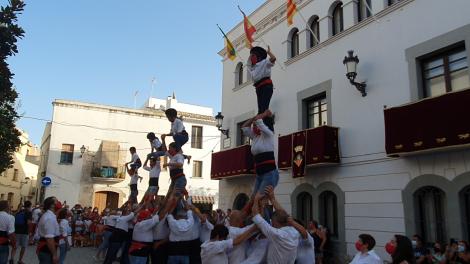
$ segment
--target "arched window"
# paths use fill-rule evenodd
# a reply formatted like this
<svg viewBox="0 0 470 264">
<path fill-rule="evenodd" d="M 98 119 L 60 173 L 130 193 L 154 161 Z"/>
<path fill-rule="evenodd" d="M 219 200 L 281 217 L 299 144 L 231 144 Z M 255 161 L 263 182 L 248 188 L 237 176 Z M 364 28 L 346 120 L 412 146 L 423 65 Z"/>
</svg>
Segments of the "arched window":
<svg viewBox="0 0 470 264">
<path fill-rule="evenodd" d="M 312 32 L 309 31 L 309 38 L 308 47 L 312 48 L 313 47 L 319 44 L 320 37 L 319 18 L 318 16 L 313 16 L 310 21 L 309 26 Z M 315 36 L 311 33 L 313 32 L 315 35 Z M 316 36 L 317 38 L 314 37 Z"/>
<path fill-rule="evenodd" d="M 289 58 L 292 58 L 298 55 L 299 53 L 299 31 L 297 28 L 293 28 L 289 34 L 288 43 L 289 51 Z"/>
<path fill-rule="evenodd" d="M 372 8 L 371 4 L 371 0 L 359 0 L 357 4 L 358 22 L 360 22 L 365 19 L 371 16 L 371 12 L 370 11 L 367 7 L 368 4 L 368 6 Z M 366 4 L 367 2 L 367 5 Z"/>
<path fill-rule="evenodd" d="M 332 12 L 332 35 L 334 36 L 343 31 L 344 26 L 343 19 L 343 12 L 342 3 L 340 2 L 336 2 L 334 8 Z"/>
<path fill-rule="evenodd" d="M 249 199 L 248 195 L 244 194 L 245 193 L 241 193 L 237 195 L 234 201 L 232 209 L 233 208 L 235 210 L 239 210 L 243 209 L 245 205 L 246 205 L 249 200 Z"/>
<path fill-rule="evenodd" d="M 427 186 L 419 189 L 414 193 L 414 197 L 415 221 L 417 233 L 422 237 L 424 242 L 442 241 L 446 241 L 445 226 L 445 194 L 441 189 L 431 186 Z"/>
<path fill-rule="evenodd" d="M 313 211 L 312 196 L 307 192 L 301 192 L 297 197 L 297 219 L 301 220 L 305 224 L 309 223 L 307 222 L 313 220 Z"/>
<path fill-rule="evenodd" d="M 337 198 L 335 193 L 331 191 L 325 191 L 320 194 L 319 199 L 319 220 L 322 225 L 327 228 L 332 237 L 338 237 L 338 211 Z"/>
<path fill-rule="evenodd" d="M 461 195 L 461 204 L 464 220 L 464 230 L 466 230 L 467 235 L 466 240 L 470 239 L 470 186 L 468 186 L 462 190 Z"/>
<path fill-rule="evenodd" d="M 243 64 L 240 62 L 239 62 L 236 67 L 235 74 L 235 87 L 237 87 L 243 84 Z"/>
</svg>

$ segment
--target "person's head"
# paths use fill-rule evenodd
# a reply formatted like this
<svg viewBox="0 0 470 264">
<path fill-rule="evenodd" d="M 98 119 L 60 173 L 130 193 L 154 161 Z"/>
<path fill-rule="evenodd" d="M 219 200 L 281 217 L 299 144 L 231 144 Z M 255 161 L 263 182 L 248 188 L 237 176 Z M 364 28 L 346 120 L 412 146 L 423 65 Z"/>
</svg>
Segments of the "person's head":
<svg viewBox="0 0 470 264">
<path fill-rule="evenodd" d="M 132 146 L 132 147 L 129 148 L 130 153 L 132 154 L 136 153 L 136 148 Z"/>
<path fill-rule="evenodd" d="M 254 65 L 263 60 L 267 58 L 267 51 L 263 48 L 258 46 L 254 46 L 256 47 L 251 48 L 250 53 L 250 61 L 252 65 Z"/>
<path fill-rule="evenodd" d="M 57 200 L 55 197 L 51 196 L 51 197 L 46 198 L 43 203 L 43 206 L 45 211 L 50 210 L 54 212 L 55 212 L 56 208 L 55 209 Z"/>
<path fill-rule="evenodd" d="M 318 228 L 318 222 L 314 220 L 313 220 L 309 222 L 308 229 L 312 230 L 314 233 Z"/>
<path fill-rule="evenodd" d="M 270 116 L 263 118 L 263 121 L 266 126 L 273 132 L 274 132 L 274 118 L 271 116 Z"/>
<path fill-rule="evenodd" d="M 151 142 L 156 139 L 156 137 L 155 133 L 151 132 L 147 134 L 147 139 Z"/>
<path fill-rule="evenodd" d="M 9 210 L 10 206 L 8 201 L 6 200 L 1 200 L 0 203 L 0 211 L 4 211 L 7 212 Z"/>
<path fill-rule="evenodd" d="M 219 240 L 217 241 L 225 240 L 227 239 L 229 232 L 227 227 L 221 224 L 216 224 L 211 232 L 210 239 L 213 240 Z"/>
<path fill-rule="evenodd" d="M 444 253 L 443 247 L 441 243 L 439 242 L 435 242 L 433 245 L 433 249 L 434 253 Z"/>
<path fill-rule="evenodd" d="M 93 209 L 93 213 L 98 213 L 98 207 L 94 207 Z"/>
<path fill-rule="evenodd" d="M 230 226 L 237 227 L 243 227 L 243 221 L 244 223 L 243 214 L 241 211 L 237 210 L 233 210 L 230 215 L 229 218 L 229 222 Z"/>
<path fill-rule="evenodd" d="M 30 208 L 31 210 L 32 205 L 33 204 L 29 201 L 25 201 L 24 204 L 24 208 L 29 210 Z"/>
<path fill-rule="evenodd" d="M 229 207 L 227 210 L 227 216 L 231 216 L 230 215 L 232 211 Z"/>
<path fill-rule="evenodd" d="M 280 228 L 288 225 L 288 219 L 289 215 L 283 210 L 276 210 L 273 214 L 271 219 L 272 221 L 272 226 L 276 228 Z"/>
<path fill-rule="evenodd" d="M 168 149 L 169 154 L 173 156 L 177 154 L 179 151 L 178 145 L 174 142 L 173 142 L 169 144 Z"/>
<path fill-rule="evenodd" d="M 174 218 L 177 220 L 186 219 L 188 218 L 187 213 L 184 209 L 180 208 L 176 208 L 178 209 L 175 209 L 174 214 Z"/>
<path fill-rule="evenodd" d="M 357 251 L 364 253 L 365 253 L 373 249 L 374 248 L 376 243 L 374 238 L 371 235 L 367 234 L 360 234 L 357 241 L 356 242 L 355 246 L 356 246 Z"/>
<path fill-rule="evenodd" d="M 165 110 L 165 114 L 169 121 L 172 122 L 177 118 L 177 110 L 173 108 L 169 108 Z"/>
<path fill-rule="evenodd" d="M 468 243 L 465 241 L 462 240 L 458 242 L 457 252 L 460 254 L 463 253 L 467 252 L 469 250 L 468 247 Z"/>
<path fill-rule="evenodd" d="M 65 219 L 67 218 L 68 214 L 67 209 L 63 208 L 65 209 L 60 209 L 57 215 L 58 220 Z"/>
<path fill-rule="evenodd" d="M 421 247 L 423 246 L 423 242 L 421 236 L 420 236 L 417 234 L 415 234 L 412 238 L 412 246 L 415 247 Z"/>
<path fill-rule="evenodd" d="M 156 158 L 152 157 L 148 160 L 150 161 L 150 166 L 153 167 L 155 166 L 157 161 L 156 162 Z"/>
<path fill-rule="evenodd" d="M 410 263 L 414 263 L 414 254 L 412 245 L 411 241 L 408 237 L 401 235 L 395 235 L 390 242 L 387 243 L 385 247 L 386 252 L 391 255 L 394 264 L 395 263 L 400 263 L 403 261 L 407 261 Z"/>
</svg>

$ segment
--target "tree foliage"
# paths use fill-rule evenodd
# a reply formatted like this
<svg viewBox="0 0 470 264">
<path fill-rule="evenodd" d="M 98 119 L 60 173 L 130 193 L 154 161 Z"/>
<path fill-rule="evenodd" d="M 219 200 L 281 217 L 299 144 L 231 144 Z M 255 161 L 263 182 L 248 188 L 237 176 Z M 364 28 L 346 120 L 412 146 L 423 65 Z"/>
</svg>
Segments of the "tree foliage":
<svg viewBox="0 0 470 264">
<path fill-rule="evenodd" d="M 19 130 L 15 127 L 15 122 L 18 118 L 16 110 L 16 102 L 18 95 L 13 86 L 12 80 L 14 75 L 10 70 L 7 61 L 8 58 L 18 53 L 17 41 L 24 36 L 24 31 L 17 23 L 17 15 L 23 11 L 25 4 L 20 0 L 9 0 L 8 4 L 0 9 L 0 172 L 4 171 L 13 164 L 13 155 L 21 143 Z"/>
</svg>

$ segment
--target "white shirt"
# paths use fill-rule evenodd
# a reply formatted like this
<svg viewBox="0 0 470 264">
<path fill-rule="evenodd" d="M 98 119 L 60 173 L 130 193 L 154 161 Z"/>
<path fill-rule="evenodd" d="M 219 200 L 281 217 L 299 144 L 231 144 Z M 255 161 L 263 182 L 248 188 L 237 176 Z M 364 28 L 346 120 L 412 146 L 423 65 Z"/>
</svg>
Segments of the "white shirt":
<svg viewBox="0 0 470 264">
<path fill-rule="evenodd" d="M 211 231 L 215 228 L 214 227 L 207 219 L 204 224 L 203 222 L 201 225 L 200 232 L 200 241 L 203 243 L 210 240 Z"/>
<path fill-rule="evenodd" d="M 300 234 L 296 229 L 290 226 L 286 226 L 281 228 L 275 228 L 270 225 L 262 218 L 260 214 L 253 217 L 253 221 L 267 238 L 269 242 L 267 262 L 271 264 L 293 264 L 297 255 L 297 246 L 298 248 Z"/>
<path fill-rule="evenodd" d="M 250 242 L 246 252 L 247 254 L 247 258 L 240 264 L 253 264 L 266 263 L 266 259 L 267 251 L 269 245 L 269 241 L 265 238 L 261 239 L 256 239 Z"/>
<path fill-rule="evenodd" d="M 119 217 L 118 215 L 109 215 L 111 216 L 106 216 L 106 218 L 104 220 L 104 224 L 110 226 L 115 227 L 116 223 L 116 222 Z"/>
<path fill-rule="evenodd" d="M 232 263 L 241 263 L 242 261 L 246 259 L 246 248 L 248 243 L 245 240 L 244 242 L 240 244 L 235 246 L 230 250 L 228 255 L 229 257 L 229 262 Z M 253 224 L 242 228 L 237 227 L 227 226 L 229 233 L 228 238 L 230 239 L 234 239 L 248 230 L 253 226 Z"/>
<path fill-rule="evenodd" d="M 200 234 L 201 224 L 199 217 L 195 214 L 193 214 L 194 222 L 194 223 L 191 230 L 191 235 L 190 240 L 194 240 L 200 238 Z"/>
<path fill-rule="evenodd" d="M 179 153 L 178 153 L 173 156 L 172 156 L 168 154 L 167 156 L 170 157 L 169 165 L 170 169 L 174 169 L 174 166 L 170 164 L 175 164 L 177 163 L 184 164 L 184 158 L 183 154 Z"/>
<path fill-rule="evenodd" d="M 255 83 L 263 78 L 272 76 L 271 75 L 271 68 L 274 64 L 272 63 L 268 57 L 267 58 L 259 62 L 254 65 L 251 65 L 251 61 L 249 61 L 248 66 L 249 71 L 252 77 L 253 82 Z"/>
<path fill-rule="evenodd" d="M 244 135 L 252 139 L 251 150 L 252 154 L 255 155 L 265 152 L 270 152 L 274 151 L 274 134 L 264 123 L 262 119 L 259 119 L 254 122 L 259 129 L 260 129 L 261 135 L 256 135 L 253 131 L 251 127 L 243 127 L 242 130 Z"/>
<path fill-rule="evenodd" d="M 11 234 L 15 232 L 15 220 L 13 216 L 9 214 L 4 211 L 1 211 L 0 214 L 0 231 L 5 231 L 9 234 Z"/>
<path fill-rule="evenodd" d="M 184 241 L 190 241 L 193 234 L 192 232 L 192 228 L 194 224 L 194 220 L 191 209 L 187 213 L 187 219 L 183 219 L 175 220 L 175 219 L 172 214 L 167 215 L 167 219 L 170 230 L 169 240 L 173 242 Z"/>
<path fill-rule="evenodd" d="M 232 238 L 227 240 L 217 241 L 210 241 L 204 242 L 201 246 L 201 257 L 202 263 L 207 264 L 228 264 L 228 258 L 226 252 L 229 249 L 233 247 L 233 242 Z"/>
<path fill-rule="evenodd" d="M 380 258 L 374 251 L 375 250 L 371 250 L 364 254 L 363 254 L 360 252 L 357 253 L 354 258 L 350 264 L 381 264 L 382 262 Z"/>
<path fill-rule="evenodd" d="M 315 264 L 314 242 L 313 238 L 309 233 L 306 239 L 303 239 L 301 236 L 300 239 L 297 254 L 296 263 L 299 264 Z"/>
<path fill-rule="evenodd" d="M 153 238 L 155 241 L 160 240 L 168 239 L 169 238 L 170 230 L 168 226 L 167 217 L 166 215 L 154 228 L 153 231 Z"/>
<path fill-rule="evenodd" d="M 144 170 L 149 171 L 149 178 L 158 178 L 160 174 L 161 170 L 160 166 L 160 162 L 157 162 L 155 166 L 153 168 L 148 166 L 143 166 Z"/>
<path fill-rule="evenodd" d="M 171 133 L 172 135 L 179 134 L 184 130 L 185 130 L 185 128 L 182 121 L 180 119 L 176 118 L 175 119 L 172 123 L 171 128 Z"/>
<path fill-rule="evenodd" d="M 136 184 L 138 183 L 139 175 L 137 173 L 133 173 L 135 174 L 129 176 L 131 177 L 130 184 L 133 185 L 131 184 Z"/>
<path fill-rule="evenodd" d="M 33 208 L 32 215 L 32 222 L 37 224 L 38 223 L 41 211 L 39 208 L 35 208 L 34 210 Z"/>
<path fill-rule="evenodd" d="M 60 230 L 59 225 L 57 221 L 56 215 L 50 210 L 47 210 L 42 216 L 39 221 L 38 226 L 38 235 L 42 238 L 53 238 L 55 237 L 60 236 Z"/>
<path fill-rule="evenodd" d="M 132 239 L 135 241 L 142 242 L 153 242 L 153 234 L 152 230 L 159 222 L 159 217 L 157 213 L 156 215 L 149 219 L 144 220 L 137 223 L 134 226 Z"/>
<path fill-rule="evenodd" d="M 129 228 L 129 222 L 133 220 L 134 216 L 134 214 L 132 211 L 130 214 L 123 216 L 118 217 L 116 221 L 116 225 L 115 227 L 119 229 L 123 230 L 127 232 Z"/>
<path fill-rule="evenodd" d="M 61 219 L 59 225 L 59 230 L 61 238 L 59 241 L 59 244 L 65 244 L 66 238 L 67 240 L 69 225 L 69 221 L 68 223 L 67 219 Z"/>
<path fill-rule="evenodd" d="M 151 146 L 156 149 L 157 149 L 162 145 L 161 141 L 157 138 L 156 138 L 151 142 Z"/>
</svg>

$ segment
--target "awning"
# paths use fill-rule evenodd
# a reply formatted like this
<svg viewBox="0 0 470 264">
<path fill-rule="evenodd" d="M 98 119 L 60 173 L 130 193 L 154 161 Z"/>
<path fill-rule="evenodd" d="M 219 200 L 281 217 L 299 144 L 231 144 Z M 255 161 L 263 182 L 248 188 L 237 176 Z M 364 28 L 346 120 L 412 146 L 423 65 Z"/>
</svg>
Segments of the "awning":
<svg viewBox="0 0 470 264">
<path fill-rule="evenodd" d="M 202 196 L 194 195 L 192 196 L 191 197 L 192 203 L 197 204 L 214 204 L 215 202 L 214 197 L 212 196 Z"/>
</svg>

